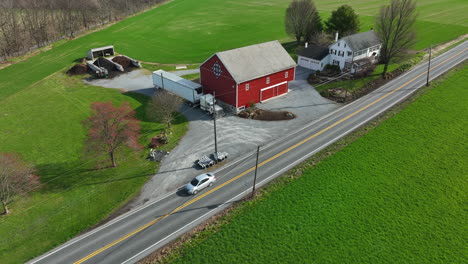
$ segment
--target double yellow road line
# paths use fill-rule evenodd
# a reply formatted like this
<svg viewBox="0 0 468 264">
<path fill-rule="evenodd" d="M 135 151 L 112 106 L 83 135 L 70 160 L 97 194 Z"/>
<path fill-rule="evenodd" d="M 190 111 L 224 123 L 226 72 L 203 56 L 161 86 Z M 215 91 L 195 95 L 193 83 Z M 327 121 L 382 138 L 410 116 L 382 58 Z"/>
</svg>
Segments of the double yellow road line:
<svg viewBox="0 0 468 264">
<path fill-rule="evenodd" d="M 137 234 L 172 214 L 177 212 L 199 200 L 222 188 L 227 185 L 253 171 L 256 167 L 252 167 L 247 170 L 227 181 L 201 195 L 200 195 L 169 212 L 155 219 L 122 237 L 97 250 L 83 258 L 73 263 L 75 264 L 80 264 L 86 261 L 119 243 Z M 325 128 L 303 140 L 288 148 L 262 162 L 258 166 L 260 167 L 268 163 L 285 154 L 327 131 L 379 102 L 396 92 L 427 73 L 428 72 L 423 72 L 409 81 L 372 102 Z M 434 69 L 444 64 L 451 59 L 466 51 L 466 47 L 465 49 L 448 58 L 432 68 Z"/>
</svg>

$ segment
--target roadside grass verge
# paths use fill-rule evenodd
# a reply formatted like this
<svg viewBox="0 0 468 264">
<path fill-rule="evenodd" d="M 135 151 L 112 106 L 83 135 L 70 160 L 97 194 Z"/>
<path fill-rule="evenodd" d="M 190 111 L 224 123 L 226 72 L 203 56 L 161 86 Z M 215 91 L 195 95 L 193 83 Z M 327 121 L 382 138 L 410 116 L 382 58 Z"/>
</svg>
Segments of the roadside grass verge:
<svg viewBox="0 0 468 264">
<path fill-rule="evenodd" d="M 189 74 L 181 76 L 183 78 L 190 80 L 195 80 L 200 78 L 200 73 L 192 73 L 194 74 Z"/>
<path fill-rule="evenodd" d="M 29 162 L 35 165 L 44 187 L 28 197 L 18 199 L 10 205 L 12 215 L 0 216 L 0 263 L 22 263 L 51 249 L 72 238 L 84 230 L 97 224 L 127 202 L 138 193 L 145 182 L 158 168 L 158 164 L 150 162 L 145 159 L 148 153 L 146 148 L 135 152 L 125 149 L 117 156 L 118 167 L 99 170 L 95 170 L 96 160 L 85 158 L 82 150 L 87 131 L 82 126 L 81 122 L 89 116 L 91 103 L 97 101 L 112 101 L 115 105 L 128 100 L 136 112 L 141 123 L 142 133 L 140 143 L 145 146 L 149 143 L 149 139 L 160 132 L 163 125 L 147 121 L 144 109 L 149 99 L 145 96 L 134 93 L 122 93 L 113 89 L 100 88 L 86 85 L 81 81 L 81 77 L 70 77 L 60 72 L 2 101 L 0 105 L 0 152 L 18 152 Z M 184 117 L 179 116 L 173 127 L 173 134 L 169 144 L 163 147 L 167 150 L 173 148 L 189 127 Z"/>
<path fill-rule="evenodd" d="M 467 94 L 468 68 L 466 63 L 418 93 L 408 101 L 394 108 L 378 120 L 341 140 L 302 164 L 260 191 L 261 195 L 252 200 L 240 204 L 232 213 L 220 218 L 217 223 L 186 239 L 190 242 L 179 248 L 161 262 L 176 263 L 316 263 L 463 263 L 466 256 L 466 242 L 467 232 L 465 226 L 467 215 L 466 201 L 467 187 L 466 176 L 468 154 L 465 136 L 468 112 L 463 99 Z M 141 263 L 155 263 L 149 258 Z"/>
<path fill-rule="evenodd" d="M 171 72 L 175 71 L 179 71 L 176 69 L 176 65 L 172 65 L 153 63 L 142 63 L 143 68 L 144 68 L 152 72 L 158 70 L 162 70 Z M 189 69 L 198 69 L 200 65 L 198 64 L 189 64 L 184 66 L 188 67 L 187 68 L 187 70 Z M 182 69 L 185 70 L 186 70 L 186 69 Z"/>
<path fill-rule="evenodd" d="M 83 57 L 90 48 L 111 44 L 115 45 L 116 51 L 139 60 L 163 63 L 201 63 L 215 52 L 277 39 L 283 43 L 293 40 L 286 35 L 284 28 L 284 15 L 288 2 L 282 0 L 260 1 L 254 2 L 247 0 L 232 1 L 218 0 L 195 1 L 191 0 L 176 0 L 149 11 L 114 24 L 104 29 L 70 41 L 58 44 L 52 49 L 0 70 L 0 100 L 20 91 L 65 67 L 77 59 Z M 417 23 L 419 37 L 415 49 L 422 49 L 434 44 L 447 41 L 467 33 L 467 25 L 458 21 L 466 20 L 466 5 L 461 0 L 451 0 L 448 4 L 438 5 L 440 9 L 433 9 L 434 3 L 418 2 L 418 10 L 421 14 Z M 372 27 L 373 17 L 368 14 L 377 14 L 378 7 L 385 2 L 369 2 L 361 0 L 353 2 L 353 6 L 360 15 L 362 23 L 361 30 L 365 31 Z M 324 0 L 315 2 L 325 19 L 336 6 Z M 440 17 L 431 12 L 450 11 L 461 16 L 446 16 L 441 22 Z"/>
</svg>

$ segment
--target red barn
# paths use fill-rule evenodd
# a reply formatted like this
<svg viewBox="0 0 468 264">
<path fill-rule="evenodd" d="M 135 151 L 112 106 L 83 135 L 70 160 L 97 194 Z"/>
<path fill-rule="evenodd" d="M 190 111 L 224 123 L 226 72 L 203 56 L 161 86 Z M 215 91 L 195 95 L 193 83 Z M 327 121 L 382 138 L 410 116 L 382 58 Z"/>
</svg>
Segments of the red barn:
<svg viewBox="0 0 468 264">
<path fill-rule="evenodd" d="M 222 102 L 231 106 L 232 110 L 237 111 L 242 110 L 248 107 L 253 103 L 258 103 L 283 94 L 288 93 L 288 82 L 294 79 L 296 63 L 278 41 L 273 41 L 216 53 L 203 63 L 200 67 L 200 80 L 205 93 L 215 94 L 217 99 Z"/>
</svg>

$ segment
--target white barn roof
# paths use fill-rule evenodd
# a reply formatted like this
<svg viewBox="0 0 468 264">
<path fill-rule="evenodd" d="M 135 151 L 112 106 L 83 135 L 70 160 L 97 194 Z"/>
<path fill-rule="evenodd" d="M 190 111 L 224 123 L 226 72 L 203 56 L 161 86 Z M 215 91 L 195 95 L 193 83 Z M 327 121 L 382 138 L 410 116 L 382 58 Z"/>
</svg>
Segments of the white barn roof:
<svg viewBox="0 0 468 264">
<path fill-rule="evenodd" d="M 297 65 L 287 52 L 277 40 L 263 43 L 230 50 L 216 53 L 218 57 L 237 83 L 240 83 L 268 75 L 297 66 Z"/>
<path fill-rule="evenodd" d="M 167 79 L 180 84 L 184 86 L 193 90 L 197 90 L 196 89 L 201 87 L 201 85 L 197 83 L 191 81 L 180 77 L 172 73 L 164 71 L 165 70 L 158 70 L 153 72 L 153 74 L 160 76 L 161 76 L 161 72 L 164 79 Z"/>
</svg>

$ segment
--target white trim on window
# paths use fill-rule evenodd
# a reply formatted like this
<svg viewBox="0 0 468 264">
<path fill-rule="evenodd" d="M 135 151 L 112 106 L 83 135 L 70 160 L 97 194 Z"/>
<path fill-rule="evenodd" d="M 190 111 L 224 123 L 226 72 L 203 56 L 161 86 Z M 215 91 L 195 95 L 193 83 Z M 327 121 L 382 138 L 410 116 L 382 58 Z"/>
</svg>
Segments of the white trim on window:
<svg viewBox="0 0 468 264">
<path fill-rule="evenodd" d="M 285 78 L 288 78 L 289 76 L 289 72 L 287 70 L 285 73 Z"/>
<path fill-rule="evenodd" d="M 266 84 L 269 84 L 270 82 L 270 77 L 266 77 Z"/>
<path fill-rule="evenodd" d="M 249 91 L 250 86 L 249 86 L 248 82 L 245 86 L 245 90 L 248 91 Z"/>
</svg>

